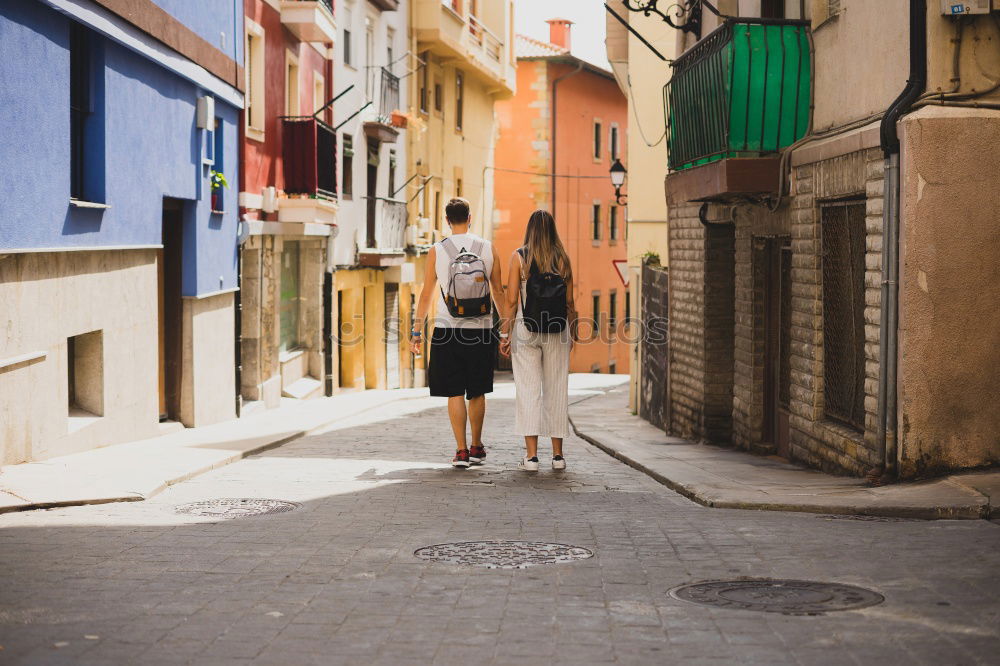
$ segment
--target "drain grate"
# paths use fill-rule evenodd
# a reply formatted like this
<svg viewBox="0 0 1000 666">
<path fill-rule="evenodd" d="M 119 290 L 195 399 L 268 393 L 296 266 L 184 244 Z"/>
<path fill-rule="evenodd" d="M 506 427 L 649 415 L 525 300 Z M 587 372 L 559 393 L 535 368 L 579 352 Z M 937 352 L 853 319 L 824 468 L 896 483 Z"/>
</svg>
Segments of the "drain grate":
<svg viewBox="0 0 1000 666">
<path fill-rule="evenodd" d="M 830 514 L 828 515 L 820 515 L 821 518 L 828 520 L 844 520 L 870 522 L 922 522 L 921 519 L 913 518 L 882 516 L 843 514 Z"/>
<path fill-rule="evenodd" d="M 497 541 L 478 541 L 440 544 L 419 548 L 414 553 L 416 557 L 431 561 L 500 569 L 521 569 L 533 566 L 568 562 L 593 557 L 593 552 L 586 548 L 564 544 L 521 541 Z"/>
<path fill-rule="evenodd" d="M 221 498 L 190 503 L 178 506 L 174 509 L 177 513 L 182 514 L 227 519 L 239 518 L 275 514 L 291 511 L 299 507 L 298 503 L 283 500 L 252 498 Z"/>
<path fill-rule="evenodd" d="M 844 584 L 794 580 L 772 579 L 740 579 L 725 581 L 708 581 L 680 586 L 670 591 L 671 596 L 680 600 L 706 606 L 798 615 L 816 615 L 828 612 L 850 610 L 876 605 L 884 602 L 884 596 L 871 590 Z"/>
</svg>

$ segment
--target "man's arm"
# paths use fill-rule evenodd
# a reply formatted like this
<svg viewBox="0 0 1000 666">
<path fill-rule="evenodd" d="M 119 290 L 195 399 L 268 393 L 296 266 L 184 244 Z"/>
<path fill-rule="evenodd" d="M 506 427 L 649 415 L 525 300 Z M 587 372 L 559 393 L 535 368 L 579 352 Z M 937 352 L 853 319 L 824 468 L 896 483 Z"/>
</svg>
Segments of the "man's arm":
<svg viewBox="0 0 1000 666">
<path fill-rule="evenodd" d="M 411 353 L 419 354 L 421 350 L 422 336 L 424 325 L 437 282 L 436 269 L 436 248 L 432 247 L 427 255 L 424 280 L 417 306 L 417 310 L 410 336 L 411 344 Z"/>
</svg>

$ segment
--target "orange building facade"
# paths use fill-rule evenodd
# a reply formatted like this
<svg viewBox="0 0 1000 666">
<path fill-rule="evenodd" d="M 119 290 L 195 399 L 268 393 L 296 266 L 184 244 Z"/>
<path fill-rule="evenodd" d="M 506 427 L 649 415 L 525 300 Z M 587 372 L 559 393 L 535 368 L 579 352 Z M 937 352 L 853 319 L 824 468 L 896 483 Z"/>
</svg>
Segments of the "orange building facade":
<svg viewBox="0 0 1000 666">
<path fill-rule="evenodd" d="M 626 161 L 627 101 L 610 72 L 573 56 L 570 51 L 570 22 L 554 18 L 550 23 L 550 44 L 517 35 L 516 46 L 518 59 L 516 96 L 496 105 L 499 134 L 496 149 L 494 241 L 506 267 L 512 253 L 522 245 L 528 217 L 540 207 L 551 211 L 574 268 L 574 295 L 579 315 L 584 321 L 581 330 L 583 340 L 572 350 L 570 372 L 628 373 L 629 352 L 624 323 L 628 316 L 628 291 L 614 263 L 626 261 L 626 217 L 624 207 L 617 206 L 608 171 L 616 158 Z"/>
</svg>

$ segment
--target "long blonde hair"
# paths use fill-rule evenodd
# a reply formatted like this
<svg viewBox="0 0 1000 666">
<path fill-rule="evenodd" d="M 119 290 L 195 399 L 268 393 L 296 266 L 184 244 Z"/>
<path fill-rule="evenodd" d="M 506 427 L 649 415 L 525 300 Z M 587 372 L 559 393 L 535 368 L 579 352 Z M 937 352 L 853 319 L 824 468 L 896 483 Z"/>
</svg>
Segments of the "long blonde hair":
<svg viewBox="0 0 1000 666">
<path fill-rule="evenodd" d="M 530 270 L 531 262 L 535 262 L 539 271 L 557 273 L 567 280 L 572 279 L 572 270 L 569 257 L 558 235 L 554 219 L 549 211 L 538 209 L 530 216 L 527 227 L 524 242 L 525 253 L 526 257 L 525 268 Z"/>
</svg>

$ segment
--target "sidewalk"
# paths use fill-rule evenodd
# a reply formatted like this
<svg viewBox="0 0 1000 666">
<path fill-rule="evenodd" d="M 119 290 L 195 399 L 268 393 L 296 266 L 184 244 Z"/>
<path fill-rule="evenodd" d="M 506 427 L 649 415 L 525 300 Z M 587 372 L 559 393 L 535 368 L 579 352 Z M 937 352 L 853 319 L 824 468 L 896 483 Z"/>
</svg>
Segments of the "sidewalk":
<svg viewBox="0 0 1000 666">
<path fill-rule="evenodd" d="M 570 405 L 570 416 L 575 431 L 582 438 L 692 500 L 709 507 L 927 519 L 978 519 L 1000 517 L 1000 470 L 956 475 L 934 480 L 869 488 L 862 479 L 833 476 L 787 463 L 772 457 L 763 457 L 727 448 L 697 444 L 669 436 L 627 410 L 628 386 L 621 386 Z"/>
<path fill-rule="evenodd" d="M 0 513 L 63 506 L 144 500 L 175 484 L 261 451 L 278 446 L 318 429 L 393 402 L 427 396 L 427 389 L 396 389 L 348 393 L 301 402 L 285 398 L 280 407 L 211 426 L 179 430 L 154 438 L 110 446 L 70 455 L 0 468 Z"/>
</svg>

